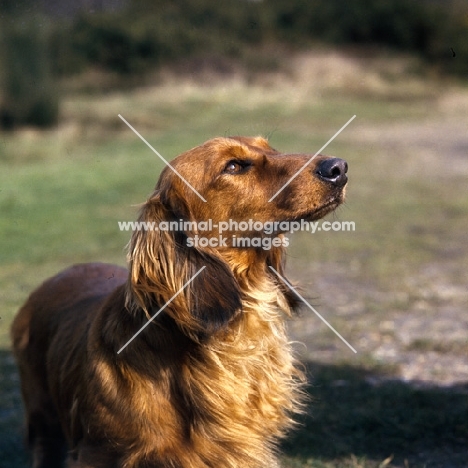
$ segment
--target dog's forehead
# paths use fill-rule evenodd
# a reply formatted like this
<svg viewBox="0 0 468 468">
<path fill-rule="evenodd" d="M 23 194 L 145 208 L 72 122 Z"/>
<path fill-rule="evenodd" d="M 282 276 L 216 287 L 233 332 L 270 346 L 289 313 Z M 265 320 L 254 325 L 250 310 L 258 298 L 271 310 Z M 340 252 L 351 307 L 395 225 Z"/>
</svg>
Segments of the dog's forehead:
<svg viewBox="0 0 468 468">
<path fill-rule="evenodd" d="M 233 137 L 209 139 L 202 147 L 206 148 L 208 154 L 215 158 L 221 156 L 234 157 L 238 156 L 239 157 L 246 155 L 255 155 L 257 152 L 262 154 L 266 152 L 274 151 L 267 142 L 267 140 L 261 137 L 247 137 L 235 136 Z"/>
<path fill-rule="evenodd" d="M 272 150 L 271 146 L 269 145 L 268 140 L 260 136 L 252 137 L 234 136 L 227 139 L 231 142 L 233 141 L 241 144 L 250 147 L 267 150 Z"/>
<path fill-rule="evenodd" d="M 204 161 L 214 163 L 218 160 L 222 161 L 227 158 L 231 158 L 260 155 L 265 153 L 276 152 L 268 143 L 268 141 L 262 137 L 242 137 L 236 136 L 234 137 L 220 137 L 211 139 L 202 144 L 187 151 L 176 157 L 172 162 L 174 166 L 182 168 L 187 165 Z"/>
</svg>

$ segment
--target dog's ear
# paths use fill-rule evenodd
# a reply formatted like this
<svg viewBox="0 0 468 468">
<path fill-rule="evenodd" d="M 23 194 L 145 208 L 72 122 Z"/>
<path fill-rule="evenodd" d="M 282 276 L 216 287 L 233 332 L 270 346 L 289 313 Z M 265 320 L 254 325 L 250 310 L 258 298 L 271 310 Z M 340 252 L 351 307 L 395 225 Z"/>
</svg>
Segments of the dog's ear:
<svg viewBox="0 0 468 468">
<path fill-rule="evenodd" d="M 224 328 L 241 310 L 242 305 L 240 288 L 230 268 L 224 261 L 213 254 L 193 247 L 181 246 L 178 259 L 188 265 L 188 269 L 180 264 L 180 271 L 186 270 L 185 276 L 187 280 L 196 276 L 186 289 L 185 294 L 189 309 L 197 324 L 201 325 L 201 337 L 205 334 L 210 335 Z"/>
<path fill-rule="evenodd" d="M 173 318 L 182 331 L 193 338 L 200 339 L 224 328 L 241 309 L 241 295 L 239 286 L 229 266 L 213 252 L 205 251 L 188 245 L 186 233 L 180 231 L 160 228 L 168 228 L 171 221 L 177 223 L 179 219 L 162 203 L 160 195 L 157 191 L 144 205 L 138 221 L 146 223 L 146 229 L 135 230 L 129 245 L 128 253 L 130 268 L 130 286 L 127 296 L 127 303 L 130 307 L 143 309 L 149 317 L 166 304 L 163 313 Z"/>
</svg>

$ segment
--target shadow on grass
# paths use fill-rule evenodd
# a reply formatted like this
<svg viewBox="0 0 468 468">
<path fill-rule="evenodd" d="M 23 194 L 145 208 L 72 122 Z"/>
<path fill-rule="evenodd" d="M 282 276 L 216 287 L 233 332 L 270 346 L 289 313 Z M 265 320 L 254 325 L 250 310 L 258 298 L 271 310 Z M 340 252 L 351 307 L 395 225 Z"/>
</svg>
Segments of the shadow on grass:
<svg viewBox="0 0 468 468">
<path fill-rule="evenodd" d="M 14 360 L 10 351 L 0 349 L 0 458 L 0 468 L 24 468 L 29 467 L 28 460 L 28 455 L 25 446 L 23 417 L 19 378 Z"/>
<path fill-rule="evenodd" d="M 305 460 L 332 461 L 348 457 L 352 454 L 372 460 L 383 460 L 393 454 L 392 466 L 404 466 L 404 459 L 408 460 L 410 467 L 466 467 L 468 458 L 468 385 L 445 388 L 433 387 L 417 388 L 413 385 L 396 381 L 380 380 L 377 375 L 356 367 L 310 363 L 308 367 L 312 384 L 309 390 L 313 399 L 308 407 L 308 414 L 302 418 L 302 425 L 282 446 L 287 455 Z M 5 349 L 0 352 L 0 468 L 28 468 L 28 458 L 23 442 L 23 419 L 18 375 L 11 353 Z"/>
<path fill-rule="evenodd" d="M 327 365 L 309 362 L 308 370 L 312 384 L 308 389 L 312 399 L 305 416 L 301 418 L 301 425 L 282 446 L 286 454 L 303 458 L 325 461 L 338 460 L 351 454 L 361 457 L 382 461 L 393 455 L 392 466 L 429 467 L 468 467 L 468 384 L 449 387 L 424 386 L 387 379 L 363 369 L 345 365 Z"/>
</svg>

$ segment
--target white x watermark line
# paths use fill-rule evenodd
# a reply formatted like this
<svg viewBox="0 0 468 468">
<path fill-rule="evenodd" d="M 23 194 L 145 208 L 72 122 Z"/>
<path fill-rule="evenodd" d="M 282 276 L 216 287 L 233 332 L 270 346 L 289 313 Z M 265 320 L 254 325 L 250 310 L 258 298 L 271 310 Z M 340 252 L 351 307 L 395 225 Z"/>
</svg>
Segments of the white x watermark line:
<svg viewBox="0 0 468 468">
<path fill-rule="evenodd" d="M 304 166 L 285 183 L 267 202 L 270 202 L 287 186 L 313 161 L 313 159 L 323 151 L 341 132 L 356 118 L 355 114 L 348 122 L 329 139 L 326 144 L 319 149 Z"/>
<path fill-rule="evenodd" d="M 166 160 L 147 140 L 119 113 L 118 116 L 138 137 L 158 156 L 175 174 L 177 174 L 186 185 L 191 188 L 194 193 L 204 202 L 206 202 L 206 200 L 186 179 Z"/>
<path fill-rule="evenodd" d="M 119 354 L 140 334 L 159 314 L 179 295 L 198 275 L 207 267 L 203 266 L 200 270 L 185 283 L 166 303 L 149 319 L 147 323 L 141 327 L 125 345 L 121 347 L 121 349 L 116 353 Z"/>
<path fill-rule="evenodd" d="M 292 292 L 294 292 L 308 308 L 312 310 L 334 333 L 355 353 L 357 353 L 356 349 L 351 346 L 342 336 L 336 329 L 334 329 L 332 325 L 328 322 L 303 298 L 285 278 L 276 271 L 274 267 L 270 266 L 268 267 L 290 288 Z"/>
</svg>

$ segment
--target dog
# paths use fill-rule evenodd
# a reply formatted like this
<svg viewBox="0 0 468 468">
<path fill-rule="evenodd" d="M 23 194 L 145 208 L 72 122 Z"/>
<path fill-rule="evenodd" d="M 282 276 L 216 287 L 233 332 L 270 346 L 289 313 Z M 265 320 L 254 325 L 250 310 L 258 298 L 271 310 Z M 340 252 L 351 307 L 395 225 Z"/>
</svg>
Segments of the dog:
<svg viewBox="0 0 468 468">
<path fill-rule="evenodd" d="M 183 229 L 135 229 L 128 246 L 128 270 L 118 266 L 96 263 L 76 265 L 47 280 L 31 294 L 12 324 L 13 349 L 19 367 L 26 413 L 28 438 L 35 468 L 75 467 L 86 468 L 279 468 L 277 444 L 294 424 L 294 414 L 301 411 L 304 379 L 286 336 L 285 322 L 301 305 L 297 295 L 282 280 L 284 273 L 285 233 L 281 226 L 287 221 L 318 220 L 344 202 L 348 166 L 344 160 L 321 155 L 281 154 L 260 137 L 214 138 L 178 156 L 162 172 L 154 191 L 141 208 L 139 223 L 174 223 Z M 239 234 L 249 241 L 262 240 L 258 245 L 234 245 Z M 252 220 L 273 225 L 269 233 L 259 232 Z M 238 230 L 221 240 L 227 220 Z M 193 242 L 203 234 L 206 244 Z M 207 229 L 200 228 L 202 222 L 211 226 Z"/>
</svg>

